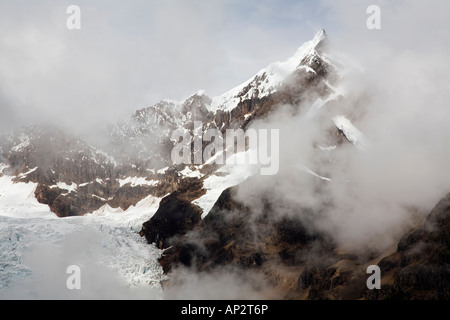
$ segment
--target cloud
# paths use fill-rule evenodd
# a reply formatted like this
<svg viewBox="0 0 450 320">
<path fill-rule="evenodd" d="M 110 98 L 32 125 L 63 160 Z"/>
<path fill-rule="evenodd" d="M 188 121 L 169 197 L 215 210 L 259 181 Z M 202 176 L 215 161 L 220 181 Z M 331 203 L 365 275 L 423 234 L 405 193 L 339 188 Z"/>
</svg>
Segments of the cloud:
<svg viewBox="0 0 450 320">
<path fill-rule="evenodd" d="M 262 275 L 253 272 L 249 270 L 243 270 L 237 267 L 221 267 L 208 272 L 200 272 L 180 267 L 171 272 L 170 277 L 170 284 L 164 289 L 164 299 L 175 300 L 228 300 L 226 299 L 251 300 L 269 299 L 273 298 L 273 289 L 267 285 Z"/>
<path fill-rule="evenodd" d="M 325 2 L 332 18 L 339 22 L 340 28 L 328 32 L 330 39 L 329 56 L 345 66 L 338 88 L 346 94 L 346 99 L 325 106 L 315 118 L 309 120 L 304 116 L 311 103 L 299 106 L 303 112 L 293 118 L 289 106 L 279 108 L 268 120 L 255 125 L 262 127 L 280 129 L 280 176 L 257 179 L 254 184 L 240 188 L 240 199 L 257 208 L 262 201 L 254 194 L 269 198 L 279 215 L 299 215 L 311 229 L 327 232 L 340 247 L 353 252 L 381 251 L 396 243 L 401 235 L 417 224 L 417 218 L 428 213 L 437 201 L 450 190 L 450 174 L 448 168 L 449 150 L 446 146 L 450 134 L 448 104 L 450 97 L 450 66 L 447 58 L 450 47 L 449 36 L 436 27 L 445 25 L 445 13 L 450 8 L 447 3 L 437 1 L 427 5 L 418 1 L 407 1 L 400 3 L 381 2 L 382 30 L 370 30 L 366 28 L 366 9 L 370 2 L 343 1 L 339 2 Z M 343 114 L 366 136 L 368 147 L 361 151 L 350 144 L 345 144 L 330 152 L 323 152 L 317 146 L 328 146 L 332 141 L 328 131 L 333 128 L 332 117 Z M 326 181 L 297 169 L 303 166 L 332 181 Z"/>
<path fill-rule="evenodd" d="M 0 52 L 0 86 L 6 103 L 0 106 L 0 111 L 13 110 L 19 124 L 30 124 L 44 122 L 56 123 L 83 131 L 87 128 L 129 116 L 136 110 L 153 104 L 164 98 L 180 100 L 201 89 L 206 89 L 211 95 L 218 95 L 246 80 L 267 64 L 288 54 L 307 39 L 301 32 L 293 38 L 286 38 L 302 29 L 285 23 L 275 17 L 285 16 L 289 8 L 299 8 L 295 3 L 288 1 L 281 7 L 268 3 L 251 5 L 224 1 L 209 2 L 189 1 L 135 1 L 131 4 L 123 1 L 77 1 L 81 11 L 81 30 L 68 30 L 66 26 L 67 15 L 66 10 L 70 3 L 47 1 L 24 1 L 3 1 L 0 5 Z M 248 13 L 254 17 L 251 23 L 247 22 Z"/>
</svg>

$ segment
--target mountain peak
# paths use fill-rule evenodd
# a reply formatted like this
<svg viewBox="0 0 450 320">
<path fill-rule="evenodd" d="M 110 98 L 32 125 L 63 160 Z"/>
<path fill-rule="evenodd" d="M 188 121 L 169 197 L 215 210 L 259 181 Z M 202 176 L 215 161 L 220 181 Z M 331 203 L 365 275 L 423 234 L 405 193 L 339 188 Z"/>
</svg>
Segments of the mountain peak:
<svg viewBox="0 0 450 320">
<path fill-rule="evenodd" d="M 320 50 L 323 45 L 327 39 L 327 34 L 325 30 L 321 28 L 315 35 L 313 39 L 309 41 L 304 43 L 299 47 L 294 55 L 289 59 L 296 61 L 307 55 L 314 54 L 314 52 L 320 53 L 319 52 Z"/>
<path fill-rule="evenodd" d="M 320 54 L 321 54 L 321 50 L 327 42 L 328 38 L 326 31 L 323 29 L 322 29 L 318 31 L 312 41 L 311 40 L 312 45 L 316 51 Z"/>
<path fill-rule="evenodd" d="M 283 81 L 297 69 L 302 63 L 306 58 L 320 55 L 322 46 L 327 37 L 327 35 L 324 29 L 320 29 L 315 35 L 313 39 L 301 45 L 294 54 L 294 55 L 282 62 L 278 61 L 271 64 L 265 68 L 261 69 L 254 77 L 218 97 L 214 97 L 210 106 L 210 111 L 214 112 L 219 109 L 226 111 L 230 111 L 238 105 L 239 101 L 246 99 L 251 99 L 256 95 L 261 98 L 276 91 Z"/>
<path fill-rule="evenodd" d="M 313 39 L 312 42 L 313 43 L 315 47 L 321 44 L 321 42 L 327 39 L 327 34 L 325 30 L 324 29 L 320 29 L 316 34 Z"/>
</svg>

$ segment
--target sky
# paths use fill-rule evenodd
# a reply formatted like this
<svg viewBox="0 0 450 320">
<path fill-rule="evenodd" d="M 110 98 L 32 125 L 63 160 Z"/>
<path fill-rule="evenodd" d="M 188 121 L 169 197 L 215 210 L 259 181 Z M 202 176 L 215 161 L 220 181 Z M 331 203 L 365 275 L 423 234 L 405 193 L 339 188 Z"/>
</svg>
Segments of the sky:
<svg viewBox="0 0 450 320">
<path fill-rule="evenodd" d="M 325 8 L 315 1 L 245 1 L 229 0 L 207 1 L 194 0 L 146 1 L 141 0 L 125 1 L 61 1 L 1 0 L 0 5 L 0 124 L 2 131 L 9 130 L 18 124 L 28 125 L 43 122 L 57 123 L 79 129 L 129 116 L 137 110 L 154 104 L 163 99 L 182 100 L 201 89 L 205 89 L 210 96 L 217 96 L 242 83 L 273 61 L 288 59 L 303 42 L 310 40 L 319 29 L 329 26 Z M 73 3 L 80 7 L 80 30 L 69 30 L 65 22 L 72 16 L 65 11 Z"/>
<path fill-rule="evenodd" d="M 163 99 L 182 100 L 201 89 L 213 96 L 217 96 L 242 83 L 272 62 L 286 60 L 303 43 L 311 39 L 319 29 L 324 28 L 335 44 L 335 53 L 346 52 L 347 62 L 352 63 L 363 54 L 370 65 L 383 54 L 388 56 L 398 50 L 431 54 L 449 49 L 449 37 L 446 26 L 449 3 L 444 0 L 423 1 L 343 0 L 338 1 L 286 0 L 277 1 L 265 0 L 218 0 L 212 1 L 192 0 L 188 1 L 176 0 L 89 1 L 21 0 L 0 0 L 0 133 L 18 126 L 45 122 L 56 123 L 81 131 L 129 116 L 137 110 L 154 104 Z M 382 26 L 381 30 L 370 30 L 366 27 L 367 7 L 374 4 L 381 8 Z M 81 30 L 68 30 L 66 23 L 70 15 L 66 11 L 70 4 L 79 5 Z M 379 42 L 386 44 L 380 52 Z"/>
</svg>

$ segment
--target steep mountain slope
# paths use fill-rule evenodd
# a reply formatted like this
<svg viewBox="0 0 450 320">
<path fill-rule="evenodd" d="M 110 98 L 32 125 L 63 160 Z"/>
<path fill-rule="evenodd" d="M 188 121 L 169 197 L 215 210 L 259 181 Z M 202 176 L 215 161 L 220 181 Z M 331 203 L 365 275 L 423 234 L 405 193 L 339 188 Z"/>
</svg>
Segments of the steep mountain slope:
<svg viewBox="0 0 450 320">
<path fill-rule="evenodd" d="M 292 116 L 302 113 L 311 118 L 329 103 L 336 102 L 343 97 L 332 84 L 336 84 L 339 78 L 339 71 L 335 64 L 325 55 L 327 38 L 324 30 L 320 30 L 313 39 L 300 47 L 293 56 L 283 62 L 276 62 L 263 69 L 252 78 L 220 96 L 211 98 L 201 91 L 191 97 L 181 104 L 165 102 L 162 104 L 182 111 L 171 114 L 176 120 L 172 119 L 168 121 L 170 127 L 174 123 L 185 123 L 184 129 L 188 130 L 193 145 L 195 140 L 199 133 L 193 131 L 192 122 L 202 118 L 202 132 L 212 128 L 220 130 L 226 137 L 227 129 L 249 129 L 254 122 L 266 119 L 279 108 L 289 105 Z M 221 193 L 226 189 L 242 182 L 247 178 L 256 174 L 258 165 L 254 166 L 248 163 L 244 165 L 234 165 L 230 162 L 222 166 L 216 166 L 206 163 L 199 166 L 192 166 L 190 170 L 199 170 L 199 175 L 204 187 L 204 194 L 197 199 L 193 199 L 192 204 L 203 209 L 202 218 L 206 217 Z M 352 136 L 346 137 L 346 133 L 354 132 L 350 121 L 333 124 L 331 115 L 329 115 L 329 125 L 323 134 L 333 147 L 317 147 L 320 153 L 325 154 L 346 138 L 352 142 Z M 136 129 L 143 123 L 147 124 L 154 120 L 152 108 L 139 111 L 129 124 L 133 132 L 139 132 L 141 137 L 148 134 L 142 130 Z M 166 239 L 162 239 L 158 229 L 162 227 L 158 221 L 158 227 L 152 226 L 152 220 L 143 226 L 141 234 L 146 236 L 149 242 L 158 242 L 167 243 Z M 315 172 L 305 166 L 299 169 L 312 175 L 318 176 Z M 243 156 L 250 154 L 255 150 L 248 149 Z M 187 105 L 192 112 L 185 113 Z M 164 133 L 168 139 L 170 129 Z M 167 212 L 166 209 L 161 208 L 161 212 Z M 169 118 L 168 112 L 163 118 Z M 189 231 L 182 227 L 183 232 Z M 200 189 L 199 185 L 193 189 Z M 154 219 L 159 217 L 158 212 Z M 169 233 L 174 236 L 173 230 Z M 307 111 L 302 109 L 310 107 Z M 161 203 L 163 207 L 166 202 Z"/>
<path fill-rule="evenodd" d="M 373 292 L 367 292 L 367 297 L 373 299 L 420 299 L 433 300 L 437 299 L 446 300 L 450 299 L 450 194 L 446 194 L 436 205 L 429 214 L 423 225 L 403 236 L 398 245 L 397 251 L 381 260 L 379 264 L 383 277 L 381 290 Z"/>
<path fill-rule="evenodd" d="M 79 138 L 52 127 L 35 126 L 22 129 L 18 134 L 11 136 L 4 141 L 2 149 L 7 151 L 2 154 L 4 165 L 3 174 L 12 176 L 16 182 L 32 182 L 37 184 L 35 195 L 39 202 L 48 204 L 52 211 L 59 216 L 68 216 L 81 215 L 98 209 L 106 204 L 125 209 L 151 194 L 158 196 L 162 195 L 154 188 L 158 181 L 151 178 L 157 178 L 159 174 L 146 173 L 147 180 L 139 174 L 139 170 L 125 165 L 119 165 L 116 160 L 105 152 L 88 144 Z M 137 177 L 127 179 L 126 177 Z"/>
<path fill-rule="evenodd" d="M 81 137 L 74 136 L 55 127 L 35 126 L 21 129 L 2 139 L 0 153 L 5 172 L 15 177 L 15 181 L 30 181 L 38 184 L 35 194 L 40 203 L 48 204 L 53 212 L 60 216 L 82 215 L 96 210 L 105 205 L 125 210 L 150 194 L 159 197 L 175 191 L 185 178 L 206 180 L 217 167 L 213 164 L 205 164 L 206 159 L 199 165 L 189 169 L 182 165 L 174 166 L 170 155 L 177 141 L 171 138 L 176 129 L 184 131 L 191 140 L 193 164 L 195 156 L 194 141 L 201 141 L 201 154 L 208 144 L 202 138 L 207 129 L 215 128 L 225 134 L 227 129 L 241 128 L 245 130 L 254 119 L 262 119 L 279 105 L 286 104 L 298 105 L 303 101 L 318 101 L 323 104 L 332 96 L 338 96 L 330 84 L 337 79 L 335 67 L 320 53 L 326 42 L 326 31 L 320 30 L 313 40 L 302 45 L 292 57 L 285 61 L 272 64 L 241 85 L 220 96 L 211 98 L 202 90 L 181 102 L 167 100 L 138 111 L 128 119 L 109 126 L 103 145 L 95 146 L 89 144 Z M 211 206 L 222 190 L 230 185 L 224 184 L 213 200 L 208 195 Z"/>
<path fill-rule="evenodd" d="M 241 201 L 238 190 L 252 184 L 251 179 L 234 187 L 226 189 L 221 195 L 208 215 L 201 221 L 190 219 L 189 209 L 170 211 L 171 207 L 163 203 L 152 219 L 145 223 L 142 229 L 148 240 L 164 250 L 160 262 L 169 279 L 165 285 L 170 290 L 185 285 L 187 280 L 180 278 L 180 270 L 188 269 L 206 278 L 211 274 L 227 273 L 231 270 L 238 275 L 243 284 L 249 284 L 260 296 L 269 296 L 277 291 L 278 298 L 319 300 L 326 299 L 348 300 L 363 299 L 401 300 L 406 299 L 449 299 L 450 282 L 449 247 L 449 195 L 443 198 L 428 215 L 426 222 L 404 235 L 396 245 L 381 252 L 377 251 L 355 254 L 344 251 L 328 233 L 310 226 L 315 213 L 300 207 L 288 214 L 279 214 L 279 208 L 274 207 L 268 199 L 259 210 Z M 371 265 L 378 265 L 381 271 L 381 290 L 367 288 L 368 273 L 367 268 Z M 170 228 L 176 228 L 181 221 L 182 226 L 169 234 L 163 233 Z M 172 216 L 176 212 L 185 216 Z M 284 202 L 282 206 L 288 206 L 289 202 Z M 187 218 L 190 223 L 183 223 Z"/>
<path fill-rule="evenodd" d="M 424 260 L 416 267 L 416 260 L 407 265 L 398 255 L 404 256 L 402 239 L 395 253 L 395 241 L 383 249 L 366 247 L 364 252 L 343 250 L 337 238 L 321 225 L 321 219 L 331 217 L 336 206 L 332 198 L 326 198 L 329 184 L 340 185 L 344 188 L 351 187 L 348 181 L 334 181 L 326 176 L 326 170 L 338 170 L 339 152 L 353 144 L 353 154 L 370 147 L 363 134 L 353 123 L 350 116 L 337 106 L 346 98 L 336 87 L 340 72 L 331 61 L 319 53 L 323 43 L 323 33 L 319 33 L 314 40 L 301 48 L 308 48 L 300 63 L 275 86 L 267 86 L 263 83 L 274 83 L 285 66 L 293 62 L 272 65 L 244 84 L 223 95 L 220 99 L 214 97 L 211 109 L 226 116 L 218 123 L 218 128 L 249 128 L 254 120 L 267 119 L 284 105 L 289 105 L 291 115 L 299 120 L 298 125 L 320 125 L 314 131 L 317 135 L 308 141 L 312 146 L 312 167 L 299 162 L 272 177 L 263 178 L 247 167 L 240 180 L 224 186 L 222 194 L 216 193 L 211 206 L 200 202 L 213 192 L 207 190 L 205 195 L 193 201 L 194 206 L 185 201 L 181 209 L 179 200 L 175 194 L 161 203 L 160 208 L 150 220 L 144 224 L 141 233 L 148 241 L 165 250 L 160 262 L 170 277 L 166 287 L 175 289 L 188 283 L 180 275 L 186 275 L 186 269 L 207 278 L 210 274 L 237 273 L 242 282 L 246 282 L 264 297 L 276 291 L 279 297 L 294 299 L 333 299 L 446 298 L 449 271 L 444 253 L 435 261 Z M 380 292 L 367 289 L 367 267 L 379 263 L 382 268 L 384 285 Z M 298 194 L 304 192 L 303 188 L 313 189 L 316 200 L 307 199 L 304 204 L 272 189 L 276 188 L 285 189 L 289 187 L 298 188 Z M 446 252 L 446 243 L 432 244 L 433 251 Z M 195 203 L 206 210 L 200 219 Z M 309 178 L 299 177 L 295 169 L 307 174 Z M 205 179 L 204 183 L 210 179 L 220 179 L 212 174 Z M 226 166 L 224 180 L 232 169 Z M 396 269 L 393 283 L 392 274 L 391 268 Z M 409 227 L 406 223 L 402 228 L 407 231 Z M 393 265 L 387 262 L 393 260 Z"/>
<path fill-rule="evenodd" d="M 175 288 L 184 282 L 177 276 L 181 269 L 207 276 L 215 272 L 226 273 L 231 269 L 243 279 L 248 277 L 249 285 L 264 296 L 297 299 L 341 299 L 448 298 L 448 196 L 431 212 L 426 223 L 403 237 L 398 236 L 389 248 L 354 251 L 343 249 L 332 223 L 337 219 L 337 201 L 352 201 L 331 196 L 332 191 L 348 195 L 356 188 L 341 170 L 352 163 L 349 156 L 363 152 L 371 146 L 356 122 L 362 100 L 350 100 L 340 87 L 341 66 L 327 56 L 327 34 L 321 29 L 312 40 L 304 44 L 287 60 L 271 64 L 244 83 L 217 97 L 211 97 L 201 90 L 182 101 L 165 100 L 138 111 L 129 118 L 110 125 L 101 140 L 103 144 L 95 146 L 87 140 L 51 126 L 35 126 L 20 129 L 0 139 L 0 212 L 4 243 L 2 248 L 5 265 L 15 267 L 0 274 L 2 283 L 9 287 L 9 278 L 26 276 L 29 272 L 15 252 L 24 252 L 23 236 L 41 242 L 35 231 L 41 228 L 47 231 L 51 243 L 62 241 L 55 220 L 48 217 L 50 210 L 59 217 L 72 217 L 74 227 L 71 231 L 78 232 L 91 223 L 90 232 L 105 236 L 112 250 L 136 263 L 130 266 L 126 258 L 113 262 L 101 255 L 101 261 L 108 261 L 137 282 L 149 282 L 157 288 L 164 277 L 164 288 Z M 223 135 L 223 141 L 217 144 L 224 147 L 229 129 L 255 130 L 261 128 L 284 128 L 275 144 L 279 149 L 271 153 L 284 153 L 279 172 L 269 176 L 260 175 L 264 163 L 239 163 L 238 159 L 248 159 L 259 152 L 250 143 L 223 163 L 215 162 L 223 153 L 216 149 L 210 158 L 203 158 L 210 141 L 204 138 L 211 128 Z M 371 292 L 366 286 L 366 267 L 378 263 L 383 273 L 383 289 Z M 172 155 L 180 131 L 186 138 L 186 149 L 191 152 L 187 162 L 175 165 Z M 14 220 L 21 209 L 18 202 L 25 202 L 20 218 L 34 218 L 44 213 L 46 221 L 33 221 L 27 226 L 33 230 L 14 233 L 14 228 L 23 222 Z M 151 254 L 142 256 L 134 249 L 145 250 L 141 240 L 150 244 Z M 162 252 L 160 263 L 168 278 L 162 276 L 156 262 Z M 398 233 L 407 231 L 412 227 L 405 224 Z M 115 236 L 119 247 L 114 249 Z M 138 234 L 146 239 L 135 239 Z M 131 247 L 129 255 L 123 253 Z M 65 223 L 62 228 L 71 229 Z"/>
</svg>

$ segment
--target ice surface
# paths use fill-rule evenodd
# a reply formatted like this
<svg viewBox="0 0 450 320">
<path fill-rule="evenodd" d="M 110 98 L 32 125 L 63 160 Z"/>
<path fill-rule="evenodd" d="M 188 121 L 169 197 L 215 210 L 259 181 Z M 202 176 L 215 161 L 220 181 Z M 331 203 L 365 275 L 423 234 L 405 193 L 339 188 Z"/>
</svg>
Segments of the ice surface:
<svg viewBox="0 0 450 320">
<path fill-rule="evenodd" d="M 194 167 L 195 170 L 190 169 L 192 168 L 187 167 L 181 171 L 179 172 L 185 177 L 201 178 L 202 176 L 202 175 L 198 169 L 199 168 Z"/>
<path fill-rule="evenodd" d="M 131 187 L 140 186 L 145 186 L 145 185 L 149 186 L 153 186 L 157 184 L 158 182 L 158 180 L 147 180 L 146 178 L 142 177 L 128 177 L 124 179 L 119 179 L 120 187 L 121 187 L 129 183 L 130 183 Z"/>
<path fill-rule="evenodd" d="M 19 136 L 20 143 L 11 148 L 11 150 L 15 152 L 19 152 L 30 145 L 30 137 L 27 135 L 23 133 Z"/>
<path fill-rule="evenodd" d="M 245 163 L 244 159 L 239 159 L 237 158 L 254 157 L 255 150 L 250 149 L 245 152 L 237 153 L 228 158 L 225 165 L 218 170 L 218 173 L 224 175 L 217 175 L 213 174 L 204 180 L 204 187 L 206 190 L 206 194 L 199 198 L 193 201 L 193 203 L 199 206 L 203 211 L 202 218 L 206 217 L 223 191 L 228 188 L 236 185 L 244 181 L 249 177 L 259 173 L 260 165 L 256 164 L 233 164 L 236 163 Z"/>
<path fill-rule="evenodd" d="M 71 192 L 76 192 L 78 187 L 77 184 L 73 183 L 70 185 L 69 185 L 64 182 L 57 182 L 57 184 L 55 185 L 50 186 L 50 188 L 57 188 L 61 189 L 66 190 L 70 193 Z"/>
<path fill-rule="evenodd" d="M 361 149 L 365 148 L 367 144 L 363 135 L 352 123 L 349 119 L 342 115 L 333 118 L 333 120 L 337 128 L 343 132 L 347 139 L 351 142 L 357 147 Z"/>
<path fill-rule="evenodd" d="M 301 164 L 297 164 L 293 166 L 295 167 L 295 168 L 309 174 L 319 178 L 322 180 L 330 182 L 332 180 L 328 178 L 320 175 L 315 172 L 309 168 Z"/>
<path fill-rule="evenodd" d="M 124 212 L 105 206 L 93 213 L 82 217 L 57 218 L 46 205 L 39 204 L 33 195 L 37 185 L 33 183 L 14 183 L 11 176 L 1 176 L 0 181 L 0 298 L 29 299 L 45 299 L 76 298 L 87 299 L 120 298 L 158 298 L 162 296 L 161 281 L 165 277 L 158 260 L 162 252 L 152 245 L 148 245 L 145 240 L 138 235 L 142 223 L 146 221 L 156 212 L 160 199 L 150 196 L 144 199 Z M 66 285 L 66 281 L 69 276 L 66 272 L 68 265 L 80 265 L 82 290 L 69 290 Z"/>
<path fill-rule="evenodd" d="M 27 175 L 37 170 L 39 168 L 37 167 L 34 168 L 24 173 L 20 173 L 18 176 L 19 179 L 26 177 Z"/>
</svg>

